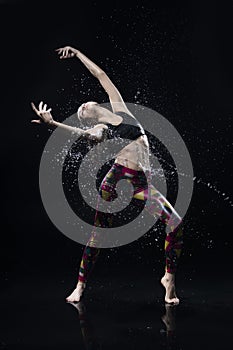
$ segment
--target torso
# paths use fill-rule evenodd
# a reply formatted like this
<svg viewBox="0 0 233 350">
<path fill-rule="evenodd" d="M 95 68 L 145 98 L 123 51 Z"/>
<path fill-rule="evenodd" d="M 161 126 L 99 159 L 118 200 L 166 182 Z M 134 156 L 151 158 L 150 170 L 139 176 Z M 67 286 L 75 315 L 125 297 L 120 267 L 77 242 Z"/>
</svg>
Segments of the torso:
<svg viewBox="0 0 233 350">
<path fill-rule="evenodd" d="M 149 152 L 149 146 L 148 139 L 146 135 L 141 135 L 131 142 L 126 146 L 116 155 L 115 162 L 129 168 L 136 170 L 150 171 Z M 122 115 L 121 111 L 116 113 L 117 114 Z M 129 116 L 132 118 L 134 117 Z"/>
<path fill-rule="evenodd" d="M 123 148 L 116 156 L 115 163 L 117 163 L 132 169 L 137 170 L 150 171 L 149 152 L 149 147 L 148 140 L 146 135 L 142 136 L 139 137 L 139 138 Z"/>
</svg>

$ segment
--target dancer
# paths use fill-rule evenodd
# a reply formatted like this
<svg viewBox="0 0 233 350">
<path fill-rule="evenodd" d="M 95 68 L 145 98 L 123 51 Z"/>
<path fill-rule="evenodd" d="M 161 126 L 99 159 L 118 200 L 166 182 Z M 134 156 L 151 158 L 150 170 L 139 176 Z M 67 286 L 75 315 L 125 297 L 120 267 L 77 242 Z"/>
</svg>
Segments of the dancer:
<svg viewBox="0 0 233 350">
<path fill-rule="evenodd" d="M 47 110 L 47 105 L 40 102 L 38 110 L 32 102 L 32 107 L 34 111 L 39 117 L 39 119 L 31 121 L 37 123 L 46 123 L 48 126 L 59 127 L 76 134 L 78 138 L 84 138 L 94 140 L 100 142 L 107 138 L 109 139 L 117 137 L 130 139 L 132 141 L 119 152 L 115 158 L 115 162 L 102 181 L 99 192 L 100 196 L 107 201 L 113 201 L 117 196 L 116 189 L 116 185 L 118 181 L 124 178 L 131 182 L 134 188 L 133 199 L 138 202 L 149 201 L 147 208 L 150 214 L 158 218 L 167 225 L 169 225 L 169 233 L 166 234 L 165 243 L 165 273 L 161 280 L 161 283 L 165 289 L 165 302 L 171 304 L 179 304 L 179 299 L 176 294 L 175 285 L 175 275 L 183 243 L 183 231 L 181 225 L 182 219 L 163 195 L 149 183 L 147 183 L 145 175 L 146 172 L 150 173 L 149 150 L 149 145 L 147 137 L 142 127 L 127 107 L 122 98 L 121 94 L 103 70 L 78 50 L 68 46 L 57 49 L 60 59 L 64 59 L 73 57 L 77 57 L 98 80 L 108 95 L 111 105 L 112 111 L 105 108 L 96 102 L 91 101 L 83 104 L 78 108 L 77 116 L 83 123 L 88 122 L 95 126 L 85 130 L 60 123 L 54 120 L 51 113 L 51 108 Z M 96 246 L 94 230 L 84 250 L 79 271 L 78 282 L 73 292 L 65 299 L 69 302 L 79 302 L 89 277 L 101 249 Z M 96 212 L 94 226 L 106 227 L 106 223 L 97 210 Z M 172 214 L 174 218 L 173 222 L 169 220 Z"/>
</svg>

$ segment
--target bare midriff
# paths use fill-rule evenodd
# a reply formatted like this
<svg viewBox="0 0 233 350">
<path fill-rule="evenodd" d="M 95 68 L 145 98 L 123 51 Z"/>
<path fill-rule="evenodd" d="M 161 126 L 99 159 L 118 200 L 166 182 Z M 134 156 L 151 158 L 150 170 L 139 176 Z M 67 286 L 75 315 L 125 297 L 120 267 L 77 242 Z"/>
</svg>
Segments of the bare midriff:
<svg viewBox="0 0 233 350">
<path fill-rule="evenodd" d="M 134 170 L 142 171 L 150 170 L 149 155 L 149 145 L 148 140 L 146 135 L 144 135 L 139 137 L 139 138 L 123 148 L 117 155 L 115 161 L 115 163 L 117 163 L 126 167 L 130 168 Z"/>
</svg>

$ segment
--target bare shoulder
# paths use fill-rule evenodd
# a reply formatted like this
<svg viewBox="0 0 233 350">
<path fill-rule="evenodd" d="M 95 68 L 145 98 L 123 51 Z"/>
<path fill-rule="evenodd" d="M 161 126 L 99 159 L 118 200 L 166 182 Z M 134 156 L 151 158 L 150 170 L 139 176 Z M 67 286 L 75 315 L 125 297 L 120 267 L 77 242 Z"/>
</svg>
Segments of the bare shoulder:
<svg viewBox="0 0 233 350">
<path fill-rule="evenodd" d="M 129 115 L 133 117 L 134 117 L 134 116 L 126 106 L 124 103 L 123 105 L 119 106 L 121 105 L 115 106 L 113 114 L 117 115 L 117 113 L 124 113 Z"/>
</svg>

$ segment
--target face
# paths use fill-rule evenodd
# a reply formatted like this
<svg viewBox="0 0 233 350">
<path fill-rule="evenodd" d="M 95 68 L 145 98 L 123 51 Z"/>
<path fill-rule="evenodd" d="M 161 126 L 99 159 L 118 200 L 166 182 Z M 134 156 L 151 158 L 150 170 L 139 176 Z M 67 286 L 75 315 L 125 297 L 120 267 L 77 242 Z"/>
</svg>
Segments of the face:
<svg viewBox="0 0 233 350">
<path fill-rule="evenodd" d="M 84 103 L 79 107 L 77 112 L 78 116 L 79 119 L 83 121 L 84 119 L 88 120 L 89 119 L 93 119 L 95 117 L 96 111 L 96 106 L 99 104 L 96 102 L 91 101 L 91 102 Z"/>
</svg>

